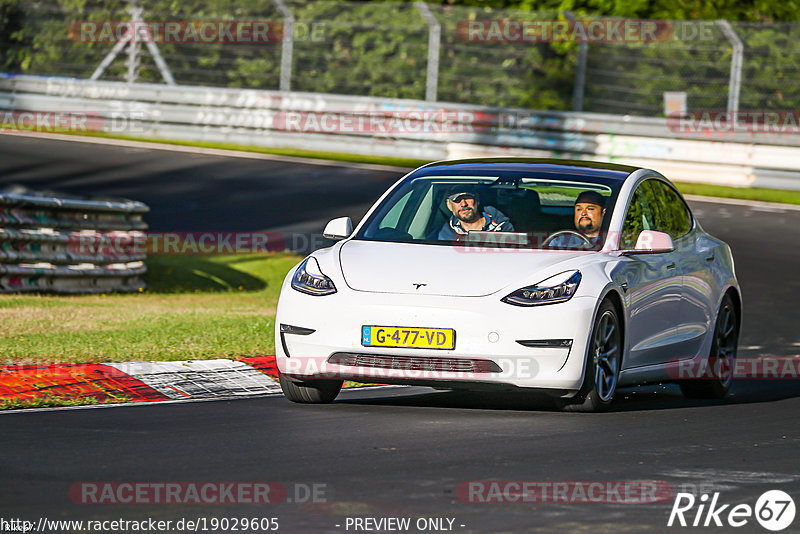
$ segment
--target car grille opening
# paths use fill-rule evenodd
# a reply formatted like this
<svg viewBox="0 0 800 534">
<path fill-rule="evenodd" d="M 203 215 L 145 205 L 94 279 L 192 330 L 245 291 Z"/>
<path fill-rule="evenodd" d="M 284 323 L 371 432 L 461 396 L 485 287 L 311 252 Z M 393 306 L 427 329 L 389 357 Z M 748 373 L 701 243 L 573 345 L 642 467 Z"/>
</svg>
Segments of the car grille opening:
<svg viewBox="0 0 800 534">
<path fill-rule="evenodd" d="M 339 352 L 330 356 L 327 361 L 333 364 L 355 367 L 365 367 L 417 371 L 454 372 L 479 373 L 495 373 L 502 372 L 502 368 L 496 363 L 490 360 L 483 359 L 431 357 L 344 353 Z"/>
</svg>

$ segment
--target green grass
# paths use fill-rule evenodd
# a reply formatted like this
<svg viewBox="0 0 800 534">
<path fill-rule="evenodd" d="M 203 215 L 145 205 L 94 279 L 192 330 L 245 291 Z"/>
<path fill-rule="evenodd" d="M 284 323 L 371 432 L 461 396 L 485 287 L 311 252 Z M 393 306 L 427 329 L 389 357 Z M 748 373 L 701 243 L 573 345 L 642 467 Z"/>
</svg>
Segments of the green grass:
<svg viewBox="0 0 800 534">
<path fill-rule="evenodd" d="M 430 162 L 429 161 L 410 158 L 378 156 L 289 148 L 266 147 L 253 145 L 242 145 L 230 143 L 217 143 L 213 142 L 160 139 L 114 135 L 101 132 L 57 132 L 72 135 L 128 140 L 133 141 L 205 148 L 238 151 L 305 158 L 358 163 L 363 163 L 401 167 L 412 169 Z"/>
<path fill-rule="evenodd" d="M 681 193 L 686 194 L 758 201 L 783 203 L 788 204 L 800 204 L 800 191 L 784 190 L 778 190 L 762 188 L 744 188 L 681 182 L 675 183 Z"/>
<path fill-rule="evenodd" d="M 300 258 L 295 254 L 273 254 L 198 256 L 174 255 L 155 255 L 148 258 L 147 291 L 137 294 L 109 294 L 78 296 L 1 296 L 0 301 L 0 364 L 25 363 L 29 364 L 123 361 L 204 359 L 274 354 L 274 319 L 278 296 L 284 276 Z"/>
<path fill-rule="evenodd" d="M 64 398 L 52 396 L 48 396 L 30 399 L 10 398 L 4 399 L 0 399 L 0 410 L 7 410 L 33 408 L 94 405 L 99 404 L 114 404 L 118 403 L 129 402 L 130 398 L 124 397 L 104 401 L 100 401 L 95 397 L 71 398 Z"/>
</svg>

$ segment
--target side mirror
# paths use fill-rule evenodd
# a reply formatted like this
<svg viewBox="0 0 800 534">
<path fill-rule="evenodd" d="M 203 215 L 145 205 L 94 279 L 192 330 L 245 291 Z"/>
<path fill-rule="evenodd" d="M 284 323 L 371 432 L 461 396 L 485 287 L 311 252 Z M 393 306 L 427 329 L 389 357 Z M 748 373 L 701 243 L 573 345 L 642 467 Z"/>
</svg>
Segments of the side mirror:
<svg viewBox="0 0 800 534">
<path fill-rule="evenodd" d="M 353 225 L 350 217 L 339 217 L 328 222 L 323 232 L 323 237 L 334 240 L 341 240 L 350 236 L 353 231 Z"/>
<path fill-rule="evenodd" d="M 662 253 L 674 251 L 674 244 L 669 234 L 662 232 L 650 230 L 644 230 L 639 235 L 633 250 L 627 250 L 622 252 L 627 254 L 646 253 Z"/>
</svg>

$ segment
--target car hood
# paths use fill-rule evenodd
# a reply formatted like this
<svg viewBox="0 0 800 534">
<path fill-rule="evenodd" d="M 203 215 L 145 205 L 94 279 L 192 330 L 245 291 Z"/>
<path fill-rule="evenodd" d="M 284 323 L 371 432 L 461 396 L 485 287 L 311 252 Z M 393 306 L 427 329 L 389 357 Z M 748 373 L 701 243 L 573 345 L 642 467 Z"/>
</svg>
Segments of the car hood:
<svg viewBox="0 0 800 534">
<path fill-rule="evenodd" d="M 588 254 L 586 252 L 504 249 L 378 242 L 352 240 L 344 243 L 339 251 L 342 273 L 347 284 L 352 289 L 371 292 L 472 297 L 483 296 L 497 292 L 517 280 L 521 280 L 558 264 Z M 543 277 L 555 273 L 543 273 Z"/>
</svg>

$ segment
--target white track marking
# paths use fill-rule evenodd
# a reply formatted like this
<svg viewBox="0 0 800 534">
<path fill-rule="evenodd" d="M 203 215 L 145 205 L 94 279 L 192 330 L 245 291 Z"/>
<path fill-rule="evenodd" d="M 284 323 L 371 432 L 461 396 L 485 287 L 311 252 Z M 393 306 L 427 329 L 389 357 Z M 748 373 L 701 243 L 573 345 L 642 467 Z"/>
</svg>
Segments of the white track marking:
<svg viewBox="0 0 800 534">
<path fill-rule="evenodd" d="M 165 395 L 176 400 L 184 399 L 213 398 L 237 396 L 249 396 L 281 392 L 279 384 L 269 376 L 242 362 L 224 359 L 214 360 L 111 363 L 107 364 L 141 381 Z"/>
</svg>

